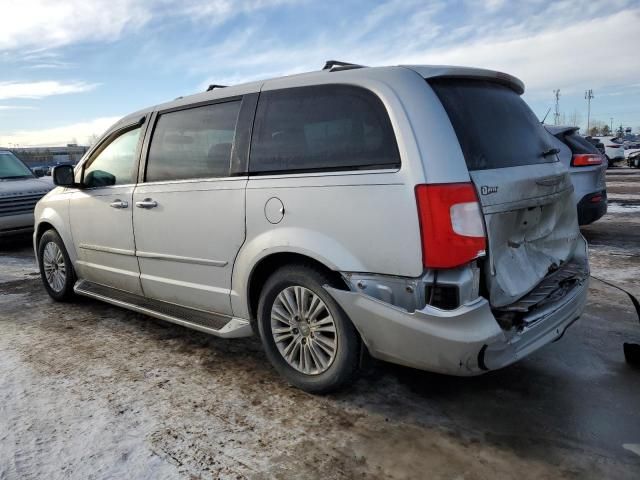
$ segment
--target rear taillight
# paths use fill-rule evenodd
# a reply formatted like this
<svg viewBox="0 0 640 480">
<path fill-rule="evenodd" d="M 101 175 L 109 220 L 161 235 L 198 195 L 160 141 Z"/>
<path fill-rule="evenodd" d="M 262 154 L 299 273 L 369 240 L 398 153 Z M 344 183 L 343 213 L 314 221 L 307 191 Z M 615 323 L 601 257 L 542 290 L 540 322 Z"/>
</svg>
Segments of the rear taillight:
<svg viewBox="0 0 640 480">
<path fill-rule="evenodd" d="M 574 166 L 585 166 L 598 165 L 602 164 L 602 156 L 598 154 L 574 154 L 572 158 L 571 165 Z"/>
<path fill-rule="evenodd" d="M 486 248 L 486 239 L 481 211 L 475 189 L 471 183 L 456 183 L 454 184 L 419 185 L 415 188 L 420 225 L 422 243 L 423 265 L 427 268 L 451 268 L 465 264 L 485 254 Z"/>
</svg>

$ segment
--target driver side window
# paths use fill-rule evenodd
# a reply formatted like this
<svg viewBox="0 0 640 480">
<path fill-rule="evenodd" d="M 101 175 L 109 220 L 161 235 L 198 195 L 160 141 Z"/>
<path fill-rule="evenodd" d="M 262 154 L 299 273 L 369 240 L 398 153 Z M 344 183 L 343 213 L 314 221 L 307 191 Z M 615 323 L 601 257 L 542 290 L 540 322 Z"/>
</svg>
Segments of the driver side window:
<svg viewBox="0 0 640 480">
<path fill-rule="evenodd" d="M 122 133 L 113 140 L 95 157 L 84 168 L 83 184 L 88 188 L 102 187 L 135 183 L 136 179 L 135 160 L 139 138 L 140 138 L 141 128 L 139 127 Z"/>
</svg>

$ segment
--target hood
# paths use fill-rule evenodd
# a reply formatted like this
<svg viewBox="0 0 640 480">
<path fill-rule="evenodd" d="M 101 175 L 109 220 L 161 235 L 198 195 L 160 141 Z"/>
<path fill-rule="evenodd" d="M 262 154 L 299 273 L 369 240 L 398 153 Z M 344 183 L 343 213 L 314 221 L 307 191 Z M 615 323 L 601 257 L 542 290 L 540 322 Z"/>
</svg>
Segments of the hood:
<svg viewBox="0 0 640 480">
<path fill-rule="evenodd" d="M 44 195 L 55 187 L 51 179 L 35 178 L 25 178 L 23 179 L 0 180 L 0 197 L 8 196 L 41 194 Z"/>
</svg>

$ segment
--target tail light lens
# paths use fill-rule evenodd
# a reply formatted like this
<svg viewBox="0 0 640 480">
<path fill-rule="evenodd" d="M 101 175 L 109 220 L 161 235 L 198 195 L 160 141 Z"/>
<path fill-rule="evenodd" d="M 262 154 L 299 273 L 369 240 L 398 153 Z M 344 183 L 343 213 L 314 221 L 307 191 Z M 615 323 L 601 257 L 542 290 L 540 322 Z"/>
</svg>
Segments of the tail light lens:
<svg viewBox="0 0 640 480">
<path fill-rule="evenodd" d="M 571 166 L 585 166 L 598 165 L 602 164 L 602 156 L 597 154 L 574 154 L 572 158 Z"/>
<path fill-rule="evenodd" d="M 486 250 L 486 238 L 480 206 L 474 187 L 471 183 L 457 183 L 455 184 L 420 185 L 415 188 L 419 218 L 422 243 L 423 265 L 427 268 L 453 268 L 469 262 L 485 254 Z"/>
</svg>

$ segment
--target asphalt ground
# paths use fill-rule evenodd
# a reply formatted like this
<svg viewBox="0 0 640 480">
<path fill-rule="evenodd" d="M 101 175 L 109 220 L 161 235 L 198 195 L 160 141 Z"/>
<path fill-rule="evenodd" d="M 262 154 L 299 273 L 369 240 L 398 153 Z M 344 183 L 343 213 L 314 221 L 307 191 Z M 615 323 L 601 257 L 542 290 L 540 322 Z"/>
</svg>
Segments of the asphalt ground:
<svg viewBox="0 0 640 480">
<path fill-rule="evenodd" d="M 65 305 L 51 301 L 39 282 L 29 238 L 18 238 L 0 245 L 0 479 L 47 478 L 317 478 L 330 479 L 371 478 L 388 479 L 411 478 L 593 478 L 640 479 L 640 370 L 625 363 L 621 344 L 640 340 L 640 324 L 627 295 L 596 280 L 591 281 L 589 302 L 583 317 L 569 329 L 563 338 L 510 367 L 475 378 L 446 377 L 374 361 L 358 381 L 342 393 L 321 397 L 309 395 L 288 386 L 271 368 L 257 339 L 222 340 L 85 298 Z M 607 176 L 611 213 L 582 231 L 589 243 L 592 275 L 614 282 L 640 298 L 640 170 L 610 169 Z"/>
</svg>

